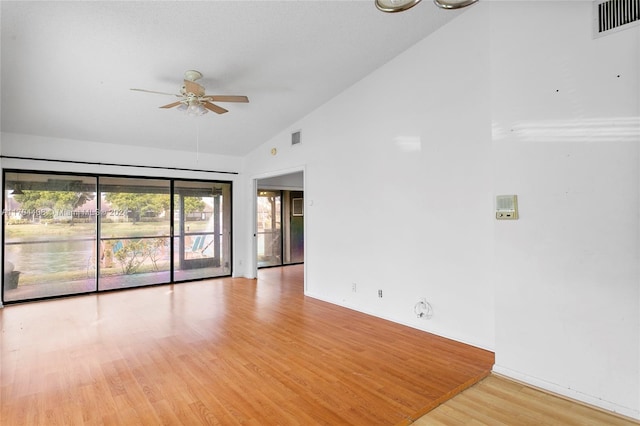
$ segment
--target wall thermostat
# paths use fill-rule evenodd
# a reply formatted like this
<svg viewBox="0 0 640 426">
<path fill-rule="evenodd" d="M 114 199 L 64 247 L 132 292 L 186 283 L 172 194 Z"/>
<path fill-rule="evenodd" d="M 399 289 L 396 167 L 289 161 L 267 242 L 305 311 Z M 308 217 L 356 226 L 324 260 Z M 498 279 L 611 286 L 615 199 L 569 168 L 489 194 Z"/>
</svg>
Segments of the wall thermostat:
<svg viewBox="0 0 640 426">
<path fill-rule="evenodd" d="M 496 198 L 496 219 L 501 220 L 513 220 L 518 219 L 518 210 L 517 195 L 497 195 Z"/>
</svg>

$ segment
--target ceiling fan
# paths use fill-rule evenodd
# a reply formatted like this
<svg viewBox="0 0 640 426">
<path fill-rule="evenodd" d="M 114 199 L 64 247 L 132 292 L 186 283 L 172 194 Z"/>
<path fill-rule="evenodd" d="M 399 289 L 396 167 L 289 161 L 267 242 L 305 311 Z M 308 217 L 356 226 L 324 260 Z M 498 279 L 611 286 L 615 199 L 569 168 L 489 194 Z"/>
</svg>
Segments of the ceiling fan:
<svg viewBox="0 0 640 426">
<path fill-rule="evenodd" d="M 209 95 L 205 94 L 205 88 L 195 81 L 203 77 L 199 71 L 189 70 L 184 73 L 184 81 L 179 94 L 175 94 L 153 91 L 142 89 L 131 89 L 131 90 L 179 97 L 179 100 L 159 107 L 167 109 L 177 107 L 178 110 L 182 110 L 187 112 L 187 114 L 197 116 L 202 115 L 211 111 L 221 115 L 229 111 L 212 102 L 232 102 L 249 103 L 247 96 L 225 95 Z"/>
</svg>

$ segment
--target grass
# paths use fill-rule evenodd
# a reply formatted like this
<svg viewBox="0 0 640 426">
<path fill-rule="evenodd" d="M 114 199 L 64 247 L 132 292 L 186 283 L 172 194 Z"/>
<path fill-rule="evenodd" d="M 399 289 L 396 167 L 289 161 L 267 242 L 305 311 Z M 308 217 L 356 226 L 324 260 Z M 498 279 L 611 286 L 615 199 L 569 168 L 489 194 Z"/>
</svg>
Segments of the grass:
<svg viewBox="0 0 640 426">
<path fill-rule="evenodd" d="M 39 284 L 46 280 L 47 283 L 63 282 L 80 281 L 95 277 L 95 269 L 89 269 L 87 270 L 66 271 L 56 272 L 50 272 L 46 274 L 21 274 L 19 278 L 19 286 Z M 115 264 L 111 267 L 100 267 L 100 277 L 124 275 L 120 266 Z M 144 264 L 135 273 L 144 273 L 157 272 L 153 265 Z M 158 263 L 158 271 L 169 271 L 169 262 Z"/>
</svg>

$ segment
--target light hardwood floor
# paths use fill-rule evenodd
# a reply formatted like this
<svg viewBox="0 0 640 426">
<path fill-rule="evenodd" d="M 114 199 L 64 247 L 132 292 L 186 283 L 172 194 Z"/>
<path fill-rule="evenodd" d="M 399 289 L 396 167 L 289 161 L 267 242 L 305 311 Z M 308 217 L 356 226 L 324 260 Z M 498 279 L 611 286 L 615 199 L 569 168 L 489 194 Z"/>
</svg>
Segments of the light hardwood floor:
<svg viewBox="0 0 640 426">
<path fill-rule="evenodd" d="M 456 426 L 460 425 L 489 426 L 558 426 L 562 425 L 583 426 L 636 426 L 640 423 L 624 418 L 553 395 L 497 375 L 492 375 L 447 401 L 413 423 L 412 426 Z"/>
<path fill-rule="evenodd" d="M 228 278 L 106 293 L 7 306 L 0 310 L 0 424 L 12 426 L 29 425 L 236 425 L 393 425 L 410 423 L 458 392 L 487 376 L 495 359 L 492 353 L 304 296 L 302 286 L 303 266 L 261 270 L 258 280 Z"/>
<path fill-rule="evenodd" d="M 296 425 L 473 425 L 477 426 L 600 425 L 623 426 L 640 424 L 532 388 L 489 373 L 494 358 L 491 353 L 309 298 L 302 294 L 302 266 L 261 270 L 259 280 L 221 279 L 8 306 L 0 310 L 0 424 L 4 426 L 39 425 L 199 425 L 203 424 Z"/>
</svg>

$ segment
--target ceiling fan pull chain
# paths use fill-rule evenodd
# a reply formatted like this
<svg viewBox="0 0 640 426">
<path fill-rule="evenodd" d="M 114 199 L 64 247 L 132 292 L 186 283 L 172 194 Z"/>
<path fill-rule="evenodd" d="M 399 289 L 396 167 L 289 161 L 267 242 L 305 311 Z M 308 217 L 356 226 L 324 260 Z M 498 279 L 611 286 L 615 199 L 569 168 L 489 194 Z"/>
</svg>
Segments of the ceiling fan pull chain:
<svg viewBox="0 0 640 426">
<path fill-rule="evenodd" d="M 199 132 L 199 120 L 196 120 L 196 129 L 197 133 L 196 142 L 196 164 L 199 164 Z"/>
</svg>

